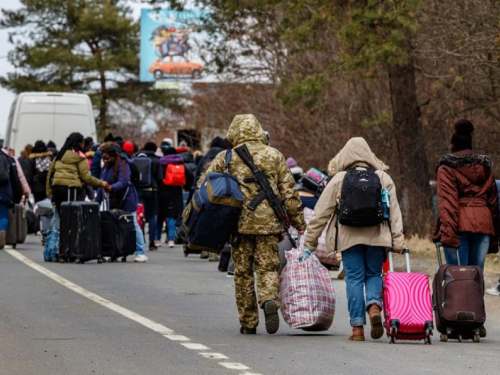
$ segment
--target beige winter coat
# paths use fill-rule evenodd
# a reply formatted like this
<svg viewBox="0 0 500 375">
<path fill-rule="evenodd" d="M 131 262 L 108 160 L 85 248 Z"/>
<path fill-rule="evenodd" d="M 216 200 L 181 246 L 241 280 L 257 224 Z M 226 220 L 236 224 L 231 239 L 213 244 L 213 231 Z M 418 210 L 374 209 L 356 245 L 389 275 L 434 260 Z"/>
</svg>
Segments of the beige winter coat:
<svg viewBox="0 0 500 375">
<path fill-rule="evenodd" d="M 327 253 L 330 254 L 335 251 L 335 241 L 336 231 L 335 226 L 337 210 L 339 205 L 343 180 L 347 169 L 354 167 L 362 169 L 374 168 L 381 181 L 382 188 L 388 189 L 390 193 L 390 219 L 392 230 L 391 234 L 388 223 L 384 222 L 378 226 L 370 227 L 350 227 L 339 224 L 338 251 L 343 251 L 360 244 L 372 246 L 378 246 L 388 248 L 392 247 L 396 250 L 401 250 L 404 246 L 403 224 L 402 217 L 397 198 L 395 185 L 390 176 L 382 170 L 388 168 L 373 154 L 364 138 L 352 138 L 334 159 L 330 165 L 335 167 L 334 176 L 325 189 L 316 205 L 314 215 L 308 226 L 305 242 L 305 247 L 313 251 L 317 248 L 318 239 L 330 220 L 327 232 Z"/>
</svg>

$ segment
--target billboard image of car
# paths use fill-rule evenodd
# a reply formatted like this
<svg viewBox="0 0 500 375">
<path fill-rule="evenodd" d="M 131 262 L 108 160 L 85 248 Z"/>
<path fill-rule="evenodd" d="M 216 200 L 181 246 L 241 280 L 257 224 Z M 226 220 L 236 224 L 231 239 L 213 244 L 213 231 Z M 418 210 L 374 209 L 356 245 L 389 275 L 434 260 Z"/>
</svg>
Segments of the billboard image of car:
<svg viewBox="0 0 500 375">
<path fill-rule="evenodd" d="M 186 9 L 182 11 L 167 9 L 142 9 L 141 16 L 141 34 L 140 77 L 141 82 L 149 82 L 175 80 L 198 80 L 202 78 L 203 72 L 203 65 L 196 47 L 196 32 L 204 13 L 201 9 Z"/>
</svg>

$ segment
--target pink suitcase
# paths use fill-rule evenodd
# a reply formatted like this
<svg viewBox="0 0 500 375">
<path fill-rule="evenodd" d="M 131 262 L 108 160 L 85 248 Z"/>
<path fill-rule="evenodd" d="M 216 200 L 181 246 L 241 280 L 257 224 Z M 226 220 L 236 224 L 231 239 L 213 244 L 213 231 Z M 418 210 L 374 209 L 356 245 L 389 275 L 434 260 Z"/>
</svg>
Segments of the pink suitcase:
<svg viewBox="0 0 500 375">
<path fill-rule="evenodd" d="M 394 272 L 393 268 L 392 251 L 389 251 L 390 272 L 385 277 L 383 281 L 383 306 L 385 321 L 384 323 L 386 331 L 391 343 L 395 343 L 396 339 L 401 340 L 424 340 L 424 343 L 431 344 L 431 336 L 433 333 L 433 309 L 429 281 L 428 277 L 423 274 L 410 273 L 409 249 L 405 249 L 404 253 L 406 258 L 407 272 Z"/>
</svg>

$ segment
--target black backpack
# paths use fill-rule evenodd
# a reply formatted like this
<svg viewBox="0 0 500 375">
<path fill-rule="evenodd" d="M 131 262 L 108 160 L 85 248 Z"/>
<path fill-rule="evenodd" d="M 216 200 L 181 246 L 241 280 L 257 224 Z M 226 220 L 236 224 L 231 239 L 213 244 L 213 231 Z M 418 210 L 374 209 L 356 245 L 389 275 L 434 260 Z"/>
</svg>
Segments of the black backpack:
<svg viewBox="0 0 500 375">
<path fill-rule="evenodd" d="M 367 227 L 379 225 L 384 221 L 382 199 L 382 189 L 380 180 L 374 169 L 367 169 L 363 170 L 354 168 L 349 168 L 345 176 L 342 185 L 339 209 L 337 219 L 339 223 L 346 226 L 359 227 Z"/>
<path fill-rule="evenodd" d="M 140 175 L 139 171 L 137 167 L 133 162 L 129 162 L 128 164 L 130 168 L 131 172 L 131 174 L 130 179 L 133 185 L 137 188 L 139 188 L 141 184 Z"/>
<path fill-rule="evenodd" d="M 2 150 L 0 150 L 0 185 L 7 185 L 10 181 L 10 163 L 9 158 L 8 156 L 4 154 Z"/>
</svg>

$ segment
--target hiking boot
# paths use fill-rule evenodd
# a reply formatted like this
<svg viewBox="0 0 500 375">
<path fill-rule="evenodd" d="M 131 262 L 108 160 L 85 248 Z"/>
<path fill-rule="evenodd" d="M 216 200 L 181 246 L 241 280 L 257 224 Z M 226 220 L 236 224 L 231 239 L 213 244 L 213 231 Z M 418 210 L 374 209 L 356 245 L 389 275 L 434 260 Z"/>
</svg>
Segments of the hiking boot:
<svg viewBox="0 0 500 375">
<path fill-rule="evenodd" d="M 252 328 L 244 327 L 242 326 L 240 329 L 240 333 L 243 334 L 256 334 L 256 327 Z"/>
<path fill-rule="evenodd" d="M 371 338 L 374 339 L 380 339 L 383 335 L 384 331 L 382 323 L 381 310 L 379 306 L 375 304 L 372 304 L 369 309 L 368 312 L 370 320 L 371 326 Z"/>
<path fill-rule="evenodd" d="M 482 326 L 479 331 L 479 333 L 481 338 L 485 338 L 487 335 L 487 334 L 486 330 L 484 326 Z"/>
<path fill-rule="evenodd" d="M 270 334 L 273 334 L 277 332 L 279 328 L 279 317 L 277 311 L 278 311 L 278 307 L 275 301 L 269 300 L 264 303 L 263 307 L 265 318 L 266 331 Z"/>
<path fill-rule="evenodd" d="M 485 291 L 485 293 L 489 295 L 500 296 L 500 283 L 494 287 L 490 288 Z"/>
<path fill-rule="evenodd" d="M 0 231 L 0 249 L 4 249 L 5 245 L 6 245 L 6 231 Z"/>
<path fill-rule="evenodd" d="M 152 242 L 149 245 L 149 250 L 152 251 L 158 250 L 158 247 L 154 244 L 156 243 Z"/>
<path fill-rule="evenodd" d="M 208 259 L 209 257 L 209 253 L 205 251 L 202 251 L 200 254 L 200 259 Z"/>
<path fill-rule="evenodd" d="M 348 339 L 351 341 L 365 341 L 364 330 L 363 326 L 359 326 L 357 327 L 352 327 L 352 332 L 349 337 Z"/>
</svg>

